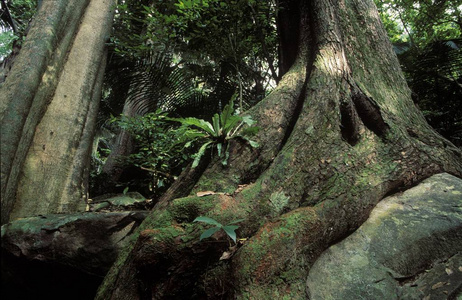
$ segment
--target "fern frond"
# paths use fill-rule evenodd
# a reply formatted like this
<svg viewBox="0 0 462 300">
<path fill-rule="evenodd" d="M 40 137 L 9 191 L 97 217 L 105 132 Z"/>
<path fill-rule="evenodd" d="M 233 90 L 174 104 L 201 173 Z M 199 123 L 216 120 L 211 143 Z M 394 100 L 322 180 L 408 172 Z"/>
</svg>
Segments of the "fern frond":
<svg viewBox="0 0 462 300">
<path fill-rule="evenodd" d="M 188 118 L 169 118 L 169 120 L 179 122 L 184 125 L 189 127 L 193 126 L 200 129 L 205 132 L 207 133 L 211 136 L 215 136 L 215 133 L 214 128 L 211 123 L 201 119 L 190 117 Z"/>
</svg>

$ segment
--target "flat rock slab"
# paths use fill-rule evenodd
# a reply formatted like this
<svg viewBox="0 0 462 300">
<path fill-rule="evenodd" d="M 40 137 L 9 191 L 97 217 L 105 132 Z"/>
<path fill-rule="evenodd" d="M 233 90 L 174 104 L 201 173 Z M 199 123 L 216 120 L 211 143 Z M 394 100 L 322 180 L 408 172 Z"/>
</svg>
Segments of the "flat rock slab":
<svg viewBox="0 0 462 300">
<path fill-rule="evenodd" d="M 92 212 L 130 211 L 139 210 L 147 210 L 151 208 L 153 203 L 151 199 L 146 199 L 144 196 L 137 192 L 130 192 L 123 194 L 108 194 L 89 199 L 89 203 L 87 207 L 87 211 Z"/>
<path fill-rule="evenodd" d="M 9 299 L 92 299 L 96 289 L 115 260 L 120 250 L 127 244 L 132 233 L 148 215 L 149 211 L 130 211 L 126 212 L 59 214 L 20 219 L 1 226 L 2 295 Z"/>
<path fill-rule="evenodd" d="M 462 285 L 462 180 L 449 174 L 444 173 L 432 176 L 417 186 L 402 193 L 384 199 L 374 209 L 369 218 L 359 229 L 342 241 L 326 250 L 315 263 L 311 269 L 307 281 L 307 288 L 309 299 L 424 299 L 455 299 L 461 293 Z"/>
</svg>

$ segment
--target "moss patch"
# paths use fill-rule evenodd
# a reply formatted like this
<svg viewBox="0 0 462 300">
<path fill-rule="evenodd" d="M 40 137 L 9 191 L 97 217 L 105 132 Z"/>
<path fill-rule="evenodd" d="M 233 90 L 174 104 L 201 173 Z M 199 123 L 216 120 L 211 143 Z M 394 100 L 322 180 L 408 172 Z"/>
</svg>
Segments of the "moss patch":
<svg viewBox="0 0 462 300">
<path fill-rule="evenodd" d="M 197 197 L 194 196 L 176 199 L 172 201 L 168 209 L 172 216 L 175 221 L 181 223 L 191 222 L 197 217 L 205 214 L 209 211 L 215 206 L 219 199 L 219 195 L 209 195 L 211 196 Z"/>
<path fill-rule="evenodd" d="M 291 212 L 280 217 L 278 221 L 265 225 L 241 250 L 237 259 L 237 266 L 235 269 L 235 275 L 239 282 L 245 282 L 249 283 L 244 294 L 244 298 L 248 297 L 258 299 L 267 299 L 266 296 L 279 297 L 280 300 L 283 295 L 289 296 L 293 299 L 302 299 L 304 294 L 303 286 L 305 278 L 307 274 L 307 263 L 304 258 L 304 244 L 307 243 L 307 234 L 316 227 L 317 218 L 312 208 L 302 208 Z M 266 297 L 258 298 L 256 294 Z"/>
</svg>

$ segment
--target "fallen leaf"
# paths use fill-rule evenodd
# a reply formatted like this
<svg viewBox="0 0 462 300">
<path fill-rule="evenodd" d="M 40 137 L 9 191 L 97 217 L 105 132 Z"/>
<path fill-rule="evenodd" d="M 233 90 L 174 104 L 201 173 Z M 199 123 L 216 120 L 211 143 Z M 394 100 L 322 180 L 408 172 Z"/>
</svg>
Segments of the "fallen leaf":
<svg viewBox="0 0 462 300">
<path fill-rule="evenodd" d="M 238 194 L 239 193 L 247 186 L 248 186 L 248 184 L 244 184 L 242 185 L 238 185 L 238 187 L 234 192 L 234 194 Z"/>
<path fill-rule="evenodd" d="M 229 251 L 225 251 L 222 255 L 219 260 L 225 260 L 230 259 L 237 250 L 238 249 L 236 245 L 234 246 L 229 247 Z"/>
<path fill-rule="evenodd" d="M 445 270 L 447 274 L 448 275 L 452 275 L 453 273 L 453 271 L 451 269 L 447 268 Z"/>
<path fill-rule="evenodd" d="M 210 195 L 212 195 L 216 194 L 215 192 L 211 191 L 204 191 L 200 192 L 197 192 L 196 195 L 198 197 L 202 197 Z"/>
<path fill-rule="evenodd" d="M 225 260 L 230 259 L 233 253 L 231 252 L 225 251 L 222 255 L 219 260 Z"/>
<path fill-rule="evenodd" d="M 432 286 L 432 290 L 434 290 L 440 288 L 446 284 L 446 282 L 439 282 L 437 283 Z"/>
</svg>

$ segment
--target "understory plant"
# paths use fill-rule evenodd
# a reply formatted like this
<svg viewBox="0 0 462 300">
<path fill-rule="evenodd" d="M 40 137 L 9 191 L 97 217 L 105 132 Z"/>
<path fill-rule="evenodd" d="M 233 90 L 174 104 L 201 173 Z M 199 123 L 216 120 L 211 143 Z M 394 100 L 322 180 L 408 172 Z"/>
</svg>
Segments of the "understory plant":
<svg viewBox="0 0 462 300">
<path fill-rule="evenodd" d="M 184 127 L 189 129 L 185 133 L 190 141 L 184 145 L 187 148 L 194 143 L 201 145 L 194 157 L 192 168 L 197 167 L 201 158 L 205 153 L 208 148 L 216 148 L 218 155 L 221 159 L 222 165 L 227 165 L 229 154 L 228 147 L 230 139 L 240 139 L 247 143 L 254 148 L 259 147 L 258 143 L 249 138 L 258 132 L 259 128 L 254 126 L 255 122 L 250 116 L 235 115 L 234 104 L 234 99 L 231 99 L 220 114 L 215 114 L 212 118 L 212 123 L 204 120 L 192 117 L 186 118 L 175 118 L 169 119 L 181 123 Z M 243 128 L 244 124 L 248 127 Z"/>
<path fill-rule="evenodd" d="M 136 186 L 147 186 L 156 197 L 162 194 L 174 181 L 188 163 L 193 159 L 192 168 L 196 168 L 207 149 L 212 148 L 211 154 L 217 153 L 223 165 L 227 165 L 229 155 L 228 148 L 228 142 L 232 139 L 240 139 L 254 148 L 259 146 L 257 142 L 250 140 L 251 136 L 258 132 L 258 127 L 252 126 L 255 122 L 248 116 L 235 115 L 233 98 L 224 108 L 222 113 L 213 115 L 212 122 L 197 118 L 169 118 L 166 113 L 159 109 L 156 112 L 134 117 L 121 116 L 116 118 L 112 117 L 111 124 L 115 124 L 119 129 L 128 131 L 134 138 L 136 146 L 135 152 L 127 157 L 122 158 L 124 165 L 128 167 L 132 166 L 150 173 L 149 180 L 141 182 L 131 182 Z"/>
<path fill-rule="evenodd" d="M 124 164 L 134 166 L 150 173 L 150 189 L 155 194 L 159 194 L 167 188 L 176 178 L 185 166 L 192 158 L 194 151 L 193 149 L 185 149 L 185 144 L 189 142 L 188 136 L 184 133 L 187 129 L 177 125 L 169 120 L 166 113 L 158 109 L 156 112 L 147 114 L 143 116 L 131 117 L 122 116 L 114 120 L 120 128 L 126 130 L 131 133 L 135 140 L 138 149 L 125 160 Z"/>
<path fill-rule="evenodd" d="M 214 227 L 212 227 L 203 232 L 200 237 L 200 240 L 210 237 L 215 233 L 221 230 L 223 230 L 234 242 L 236 245 L 237 239 L 235 230 L 239 228 L 239 226 L 233 225 L 243 221 L 245 220 L 243 219 L 236 220 L 231 222 L 226 225 L 223 225 L 212 218 L 200 216 L 196 218 L 193 222 L 202 222 L 210 225 L 214 225 Z"/>
</svg>

